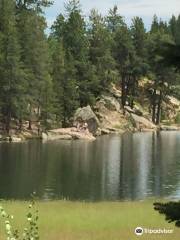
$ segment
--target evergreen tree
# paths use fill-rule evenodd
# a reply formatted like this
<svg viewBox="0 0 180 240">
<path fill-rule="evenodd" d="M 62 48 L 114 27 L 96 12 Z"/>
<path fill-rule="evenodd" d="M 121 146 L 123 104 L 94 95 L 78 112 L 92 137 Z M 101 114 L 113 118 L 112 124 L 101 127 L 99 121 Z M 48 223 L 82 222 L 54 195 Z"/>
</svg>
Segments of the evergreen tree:
<svg viewBox="0 0 180 240">
<path fill-rule="evenodd" d="M 163 102 L 165 95 L 168 93 L 169 89 L 169 85 L 173 80 L 174 76 L 173 71 L 171 68 L 164 65 L 163 58 L 161 55 L 160 50 L 162 47 L 164 43 L 172 43 L 172 39 L 170 35 L 163 32 L 162 32 L 160 28 L 157 28 L 155 32 L 155 30 L 149 35 L 148 40 L 148 59 L 150 67 L 150 74 L 149 76 L 153 81 L 152 87 L 153 89 L 151 96 L 152 114 L 152 120 L 155 124 L 159 124 L 161 120 L 162 110 L 162 100 Z"/>
<path fill-rule="evenodd" d="M 94 69 L 89 60 L 89 44 L 87 36 L 86 26 L 85 21 L 81 14 L 81 11 L 79 1 L 74 0 L 70 1 L 66 4 L 66 8 L 67 18 L 64 27 L 63 42 L 64 48 L 66 53 L 71 54 L 74 60 L 74 65 L 76 70 L 76 74 L 75 78 L 78 89 L 79 95 L 79 102 L 81 106 L 85 106 L 94 102 L 94 95 L 92 92 L 95 77 L 94 76 Z"/>
<path fill-rule="evenodd" d="M 125 23 L 122 23 L 116 30 L 114 34 L 114 38 L 113 55 L 118 65 L 118 68 L 121 79 L 120 84 L 121 82 L 122 98 L 122 106 L 124 107 L 126 103 L 128 100 L 128 96 L 132 95 L 131 91 L 134 80 L 132 77 L 133 70 L 132 65 L 134 61 L 135 53 L 135 51 L 130 31 Z"/>
<path fill-rule="evenodd" d="M 110 9 L 109 12 L 109 13 L 106 19 L 108 27 L 109 30 L 113 33 L 120 27 L 123 25 L 124 25 L 123 17 L 119 14 L 118 13 L 118 8 L 116 4 L 113 8 L 114 9 Z"/>
<path fill-rule="evenodd" d="M 64 31 L 64 46 L 71 54 L 76 62 L 77 66 L 78 68 L 80 64 L 80 63 L 87 60 L 88 54 L 88 41 L 86 35 L 86 26 L 85 21 L 81 14 L 81 10 L 79 6 L 79 1 L 74 0 L 70 1 L 66 5 L 66 10 L 68 18 L 67 18 L 65 27 Z"/>
<path fill-rule="evenodd" d="M 44 31 L 46 27 L 45 20 L 43 16 L 39 15 L 37 11 L 25 9 L 21 9 L 18 13 L 18 22 L 19 40 L 21 48 L 21 60 L 25 66 L 25 70 L 27 77 L 26 81 L 28 86 L 27 91 L 28 103 L 29 107 L 28 108 L 28 113 L 29 127 L 31 130 L 32 113 L 33 109 L 38 109 L 39 121 L 42 117 L 40 113 L 45 111 L 45 109 L 41 109 L 45 106 L 43 101 L 47 101 L 47 98 L 44 99 L 44 95 L 43 90 L 47 88 L 46 85 L 51 85 L 50 81 L 51 81 L 49 73 L 49 60 L 47 40 Z M 51 96 L 48 96 L 49 100 L 49 105 L 51 101 Z M 42 115 L 45 116 L 45 114 Z"/>
<path fill-rule="evenodd" d="M 138 80 L 140 80 L 140 78 L 146 75 L 148 70 L 147 55 L 147 51 L 146 47 L 147 43 L 147 36 L 143 21 L 141 18 L 137 17 L 136 17 L 132 19 L 131 31 L 132 39 L 135 52 L 133 53 L 135 54 L 132 62 L 132 75 L 131 94 L 131 100 L 130 104 L 133 109 L 134 102 L 134 98 L 138 95 Z"/>
<path fill-rule="evenodd" d="M 13 118 L 19 119 L 19 120 L 23 118 L 24 110 L 25 94 L 24 96 L 25 90 L 25 84 L 23 81 L 24 77 L 25 77 L 22 64 L 20 60 L 20 50 L 17 37 L 15 4 L 14 1 L 8 0 L 0 0 L 0 42 L 1 40 L 0 47 L 0 87 L 0 104 L 1 116 L 3 116 L 3 119 L 0 119 L 4 122 L 6 131 L 9 133 L 11 120 Z"/>
<path fill-rule="evenodd" d="M 56 19 L 52 26 L 51 27 L 50 39 L 53 38 L 57 40 L 58 41 L 62 41 L 64 36 L 65 26 L 66 22 L 65 21 L 65 16 L 64 18 L 63 14 L 60 14 Z"/>
<path fill-rule="evenodd" d="M 97 11 L 92 9 L 88 23 L 82 14 L 79 0 L 70 0 L 65 5 L 65 14 L 59 14 L 51 29 L 48 39 L 45 33 L 46 23 L 43 13 L 44 9 L 53 3 L 49 0 L 0 0 L 0 119 L 4 126 L 9 133 L 11 119 L 18 120 L 20 129 L 23 121 L 28 120 L 30 130 L 33 119 L 40 121 L 48 128 L 49 119 L 54 118 L 64 126 L 69 126 L 75 109 L 80 106 L 93 105 L 98 97 L 107 90 L 112 82 L 120 85 L 122 92 L 122 106 L 129 105 L 133 108 L 135 99 L 139 94 L 139 80 L 145 76 L 152 80 L 152 91 L 150 95 L 153 122 L 158 124 L 161 120 L 162 102 L 170 90 L 170 85 L 176 85 L 179 78 L 179 73 L 174 71 L 179 70 L 180 17 L 172 16 L 168 24 L 154 16 L 150 32 L 146 32 L 143 20 L 138 17 L 133 18 L 129 29 L 115 5 L 106 16 L 102 17 Z M 36 118 L 34 118 L 33 112 L 36 112 Z"/>
<path fill-rule="evenodd" d="M 97 78 L 99 82 L 98 85 L 99 85 L 97 89 L 99 93 L 99 94 L 104 90 L 109 87 L 110 83 L 117 80 L 118 74 L 116 70 L 116 64 L 114 59 L 112 55 L 112 39 L 111 34 L 106 25 L 105 19 L 100 15 L 98 13 L 96 10 L 92 10 L 90 17 L 90 28 L 89 32 L 90 50 L 90 59 L 93 65 L 95 65 L 96 69 Z"/>
<path fill-rule="evenodd" d="M 75 110 L 78 106 L 78 88 L 76 84 L 76 70 L 74 64 L 73 58 L 70 54 L 66 54 L 63 47 L 62 41 L 56 43 L 56 47 L 54 53 L 53 51 L 52 60 L 52 77 L 54 82 L 55 102 L 55 111 L 57 118 L 57 120 L 61 122 L 63 127 L 64 126 L 68 126 L 69 124 L 70 118 L 72 117 Z"/>
<path fill-rule="evenodd" d="M 155 14 L 153 17 L 152 25 L 151 23 L 151 28 L 150 32 L 153 33 L 158 31 L 159 29 L 159 21 L 157 16 Z"/>
<path fill-rule="evenodd" d="M 132 39 L 133 37 L 133 42 L 136 52 L 137 56 L 142 58 L 142 60 L 145 59 L 146 55 L 146 39 L 147 39 L 145 27 L 143 22 L 142 18 L 136 17 L 134 17 L 132 21 L 131 29 Z"/>
<path fill-rule="evenodd" d="M 180 30 L 179 32 L 180 26 L 180 15 L 179 15 L 176 21 L 176 32 L 174 37 L 175 41 L 176 44 L 180 45 Z"/>
<path fill-rule="evenodd" d="M 170 20 L 169 23 L 170 34 L 171 34 L 175 41 L 177 30 L 177 26 L 176 17 L 173 15 Z"/>
<path fill-rule="evenodd" d="M 24 9 L 29 10 L 35 10 L 40 13 L 41 13 L 43 12 L 43 8 L 48 7 L 53 4 L 53 1 L 45 0 L 16 0 L 16 5 L 17 9 L 21 10 L 20 11 Z"/>
</svg>

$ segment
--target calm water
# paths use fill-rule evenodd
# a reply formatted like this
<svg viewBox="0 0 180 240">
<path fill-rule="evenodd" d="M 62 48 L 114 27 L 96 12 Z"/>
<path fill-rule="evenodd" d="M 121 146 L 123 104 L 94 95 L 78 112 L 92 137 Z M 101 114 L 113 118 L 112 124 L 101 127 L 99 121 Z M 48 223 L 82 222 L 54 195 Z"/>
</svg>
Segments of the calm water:
<svg viewBox="0 0 180 240">
<path fill-rule="evenodd" d="M 0 199 L 28 199 L 31 192 L 36 191 L 38 196 L 42 199 L 58 199 L 65 198 L 73 200 L 86 200 L 91 201 L 102 200 L 143 199 L 149 197 L 169 197 L 175 199 L 180 197 L 180 132 L 162 132 L 160 133 L 147 133 L 125 134 L 121 137 L 116 135 L 100 137 L 95 142 L 77 141 L 61 141 L 42 143 L 39 141 L 34 141 L 22 143 L 13 143 L 9 144 L 5 143 L 0 143 Z"/>
</svg>

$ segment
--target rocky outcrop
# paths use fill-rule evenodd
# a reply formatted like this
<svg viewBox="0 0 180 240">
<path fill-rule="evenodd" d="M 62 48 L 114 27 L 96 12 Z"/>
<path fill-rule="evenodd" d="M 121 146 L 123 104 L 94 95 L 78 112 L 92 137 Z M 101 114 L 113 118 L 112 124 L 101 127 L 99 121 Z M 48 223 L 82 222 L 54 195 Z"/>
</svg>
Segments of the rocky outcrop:
<svg viewBox="0 0 180 240">
<path fill-rule="evenodd" d="M 9 141 L 12 142 L 16 142 L 16 143 L 24 141 L 23 140 L 23 139 L 19 137 L 15 136 L 11 136 L 10 138 L 9 136 Z"/>
<path fill-rule="evenodd" d="M 133 109 L 129 106 L 125 106 L 124 108 L 128 113 L 132 113 L 138 115 L 139 116 L 143 116 L 143 111 L 141 111 L 139 107 L 135 106 Z"/>
<path fill-rule="evenodd" d="M 51 140 L 49 141 L 58 140 L 72 140 L 72 136 L 71 135 L 67 135 L 63 134 L 62 135 L 60 134 L 56 134 L 49 132 L 45 133 L 42 133 L 42 139 L 43 141 L 47 141 Z"/>
<path fill-rule="evenodd" d="M 160 128 L 161 131 L 180 131 L 180 127 L 176 126 L 175 126 L 161 125 Z"/>
<path fill-rule="evenodd" d="M 104 105 L 108 110 L 115 111 L 119 112 L 121 108 L 119 101 L 114 97 L 106 95 L 102 95 L 100 102 L 101 101 L 102 101 Z"/>
<path fill-rule="evenodd" d="M 18 143 L 23 141 L 24 139 L 17 135 L 18 136 L 14 135 L 16 136 L 10 136 L 2 137 L 0 140 L 0 141 L 7 142 L 11 142 Z"/>
<path fill-rule="evenodd" d="M 94 107 L 96 112 L 95 112 L 100 122 L 101 134 L 101 135 L 113 133 L 122 133 L 126 129 L 127 121 L 126 117 L 124 116 L 120 107 L 119 101 L 114 97 L 111 95 L 109 96 L 105 95 L 107 96 L 102 96 L 102 98 L 98 101 L 96 103 L 95 107 Z"/>
<path fill-rule="evenodd" d="M 83 131 L 79 131 L 77 128 L 73 127 L 74 128 L 63 128 L 51 130 L 46 132 L 47 133 L 42 133 L 42 139 L 46 141 L 49 140 L 71 140 L 76 139 L 91 140 L 95 140 L 95 137 L 87 130 Z"/>
<path fill-rule="evenodd" d="M 88 107 L 85 107 L 77 109 L 77 110 L 74 115 L 74 126 L 77 126 L 75 127 L 85 124 L 83 123 L 87 123 L 87 127 L 90 133 L 93 133 L 91 134 L 95 135 L 97 130 L 98 129 L 100 124 L 98 119 L 93 111 L 90 106 L 86 106 Z"/>
<path fill-rule="evenodd" d="M 114 97 L 118 99 L 121 99 L 122 93 L 119 89 L 116 88 L 115 84 L 111 84 L 110 90 L 109 91 L 112 95 Z"/>
<path fill-rule="evenodd" d="M 180 112 L 180 101 L 174 97 L 170 96 L 166 96 L 165 100 L 162 103 L 162 107 L 164 115 L 164 120 L 171 122 L 174 122 L 175 121 L 177 116 Z"/>
<path fill-rule="evenodd" d="M 56 129 L 44 132 L 41 134 L 41 129 L 40 122 L 36 120 L 30 124 L 33 129 L 29 130 L 29 121 L 22 122 L 21 131 L 19 130 L 17 121 L 12 122 L 11 132 L 8 134 L 4 134 L 4 125 L 0 126 L 0 141 L 19 142 L 30 139 L 39 138 L 41 137 L 44 141 L 53 140 L 71 140 L 75 139 L 94 140 L 96 136 L 107 135 L 113 133 L 122 133 L 126 131 L 150 131 L 154 130 L 171 131 L 175 131 L 180 130 L 177 119 L 180 115 L 180 101 L 172 96 L 166 96 L 162 103 L 162 107 L 164 115 L 162 125 L 158 127 L 151 122 L 149 103 L 149 100 L 143 95 L 143 91 L 147 82 L 148 85 L 149 83 L 146 79 L 141 83 L 142 94 L 141 98 L 137 98 L 134 102 L 134 107 L 126 106 L 122 110 L 121 103 L 121 91 L 113 84 L 111 84 L 110 89 L 106 89 L 104 94 L 100 97 L 99 97 L 93 109 L 89 106 L 81 108 L 78 108 L 74 115 L 73 122 L 73 127 L 69 128 L 59 128 L 61 123 L 54 121 L 55 117 L 52 117 L 53 120 L 48 120 L 48 127 Z M 168 125 L 173 123 L 173 125 Z"/>
<path fill-rule="evenodd" d="M 167 98 L 168 103 L 174 107 L 175 108 L 179 108 L 180 106 L 180 101 L 174 97 L 170 96 L 165 97 Z"/>
<path fill-rule="evenodd" d="M 150 130 L 156 130 L 157 128 L 157 126 L 155 125 L 149 120 L 143 117 L 136 115 L 132 113 L 130 115 L 130 120 L 135 128 L 139 131 Z"/>
</svg>

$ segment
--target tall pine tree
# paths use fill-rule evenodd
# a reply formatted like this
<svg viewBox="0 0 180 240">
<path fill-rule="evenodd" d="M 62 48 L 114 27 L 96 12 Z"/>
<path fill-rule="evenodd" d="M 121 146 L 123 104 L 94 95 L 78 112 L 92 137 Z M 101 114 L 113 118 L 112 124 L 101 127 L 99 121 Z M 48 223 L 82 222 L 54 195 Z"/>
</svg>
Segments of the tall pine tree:
<svg viewBox="0 0 180 240">
<path fill-rule="evenodd" d="M 5 128 L 8 134 L 9 133 L 11 120 L 13 118 L 19 119 L 19 120 L 23 118 L 23 116 L 25 105 L 24 103 L 25 99 L 25 85 L 24 81 L 25 75 L 23 71 L 23 66 L 20 60 L 20 48 L 18 42 L 18 38 L 16 24 L 16 9 L 15 2 L 11 0 L 1 0 L 0 3 L 0 48 L 0 93 L 0 108 L 2 119 Z"/>
</svg>

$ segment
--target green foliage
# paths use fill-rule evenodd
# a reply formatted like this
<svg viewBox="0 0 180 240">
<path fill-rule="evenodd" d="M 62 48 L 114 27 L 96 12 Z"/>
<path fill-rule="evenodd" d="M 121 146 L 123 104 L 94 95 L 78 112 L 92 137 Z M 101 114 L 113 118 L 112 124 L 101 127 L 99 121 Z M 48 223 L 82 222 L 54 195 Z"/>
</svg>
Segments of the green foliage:
<svg viewBox="0 0 180 240">
<path fill-rule="evenodd" d="M 52 90 L 53 86 L 52 80 L 50 74 L 50 64 L 47 40 L 44 32 L 46 25 L 45 20 L 41 15 L 40 17 L 36 11 L 30 11 L 26 9 L 22 9 L 18 14 L 18 21 L 17 21 L 19 32 L 19 39 L 21 47 L 21 60 L 24 64 L 24 70 L 26 74 L 26 79 L 23 80 L 27 85 L 26 98 L 27 96 L 27 105 L 31 106 L 27 110 L 26 119 L 30 121 L 31 119 L 31 113 L 33 108 L 39 108 L 42 114 L 39 114 L 39 119 L 46 122 L 48 115 L 48 111 L 53 112 L 53 104 L 52 106 L 54 95 Z"/>
<path fill-rule="evenodd" d="M 106 24 L 105 20 L 96 10 L 92 10 L 90 17 L 89 42 L 90 40 L 90 60 L 92 64 L 93 65 L 94 65 L 96 70 L 95 75 L 96 75 L 96 79 L 98 79 L 98 86 L 96 86 L 96 90 L 99 95 L 103 90 L 104 89 L 108 87 L 111 82 L 116 81 L 117 75 L 118 75 L 117 71 L 115 67 L 116 65 L 115 60 L 112 55 L 112 37 L 110 32 L 106 26 Z"/>
<path fill-rule="evenodd" d="M 69 126 L 74 112 L 78 106 L 93 105 L 101 94 L 108 89 L 111 83 L 115 83 L 121 87 L 123 108 L 126 104 L 133 106 L 140 93 L 139 80 L 143 77 L 149 77 L 152 82 L 152 92 L 147 94 L 153 112 L 152 117 L 154 122 L 158 123 L 160 119 L 160 112 L 162 112 L 162 101 L 166 94 L 172 93 L 178 96 L 179 76 L 179 52 L 180 36 L 179 31 L 180 17 L 173 16 L 168 24 L 154 16 L 150 32 L 146 31 L 143 21 L 140 17 L 134 17 L 129 28 L 118 11 L 117 5 L 113 7 L 106 16 L 102 16 L 96 10 L 92 10 L 88 20 L 83 16 L 79 0 L 70 0 L 65 5 L 65 14 L 60 13 L 51 27 L 50 36 L 45 35 L 46 21 L 43 15 L 44 8 L 51 5 L 53 1 L 45 0 L 28 0 L 24 1 L 0 0 L 0 121 L 3 122 L 3 126 L 9 133 L 11 126 L 11 119 L 15 119 L 20 122 L 29 120 L 29 129 L 33 120 L 33 111 L 39 109 L 35 120 L 41 122 L 46 128 L 53 117 L 60 125 Z"/>
<path fill-rule="evenodd" d="M 28 212 L 26 216 L 26 223 L 24 228 L 20 230 L 14 228 L 13 225 L 14 216 L 7 213 L 6 212 L 2 206 L 0 206 L 0 217 L 4 220 L 5 226 L 6 239 L 9 240 L 39 240 L 39 235 L 38 218 L 39 220 L 38 214 L 38 210 L 35 209 L 35 202 L 33 199 L 32 201 L 29 205 L 28 210 Z"/>
<path fill-rule="evenodd" d="M 25 91 L 26 83 L 22 80 L 27 77 L 23 69 L 23 64 L 20 59 L 20 47 L 18 41 L 16 24 L 15 13 L 15 6 L 14 1 L 8 0 L 7 1 L 1 0 L 0 3 L 0 13 L 1 11 L 0 20 L 0 38 L 1 42 L 0 47 L 1 56 L 0 61 L 0 86 L 1 84 L 0 93 L 0 109 L 5 125 L 7 132 L 9 131 L 10 127 L 10 121 L 12 117 L 20 118 L 24 111 Z"/>
<path fill-rule="evenodd" d="M 44 0 L 17 0 L 15 1 L 16 3 L 17 9 L 21 11 L 23 9 L 30 10 L 32 10 L 37 9 L 35 10 L 41 13 L 43 12 L 43 8 L 48 7 L 53 4 L 54 1 Z"/>
<path fill-rule="evenodd" d="M 158 211 L 159 211 L 160 214 L 164 214 L 166 216 L 166 220 L 170 223 L 171 222 L 175 222 L 175 225 L 178 227 L 180 227 L 180 202 L 172 202 L 164 203 L 160 203 L 156 202 L 158 203 L 154 203 L 154 209 Z"/>
</svg>

